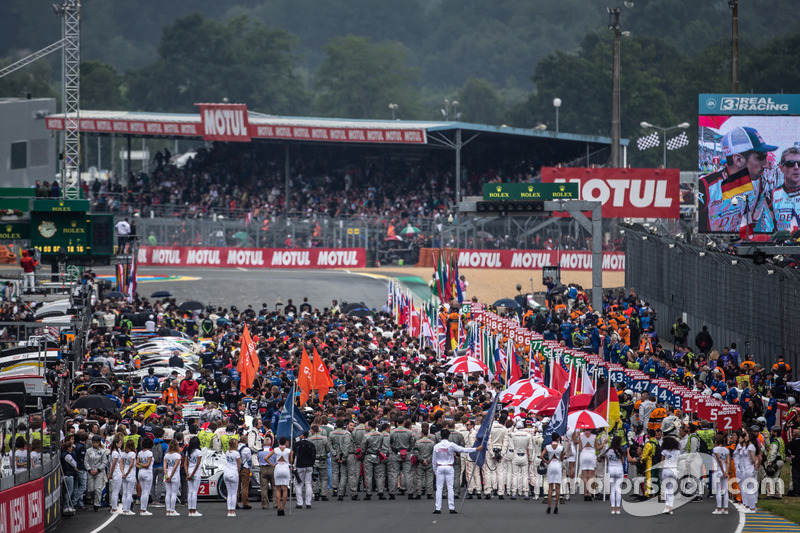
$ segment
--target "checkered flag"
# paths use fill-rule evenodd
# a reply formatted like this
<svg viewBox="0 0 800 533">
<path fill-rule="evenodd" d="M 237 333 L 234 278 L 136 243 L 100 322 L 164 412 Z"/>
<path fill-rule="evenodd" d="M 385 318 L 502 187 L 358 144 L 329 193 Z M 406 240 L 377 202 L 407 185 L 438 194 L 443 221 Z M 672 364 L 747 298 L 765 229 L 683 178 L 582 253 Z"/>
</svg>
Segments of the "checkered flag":
<svg viewBox="0 0 800 533">
<path fill-rule="evenodd" d="M 659 146 L 660 142 L 658 132 L 654 132 L 651 134 L 637 139 L 637 145 L 640 150 L 645 150 L 650 148 Z"/>
<path fill-rule="evenodd" d="M 689 141 L 686 132 L 681 132 L 681 134 L 666 141 L 666 146 L 667 150 L 675 150 L 683 147 L 689 145 Z"/>
</svg>

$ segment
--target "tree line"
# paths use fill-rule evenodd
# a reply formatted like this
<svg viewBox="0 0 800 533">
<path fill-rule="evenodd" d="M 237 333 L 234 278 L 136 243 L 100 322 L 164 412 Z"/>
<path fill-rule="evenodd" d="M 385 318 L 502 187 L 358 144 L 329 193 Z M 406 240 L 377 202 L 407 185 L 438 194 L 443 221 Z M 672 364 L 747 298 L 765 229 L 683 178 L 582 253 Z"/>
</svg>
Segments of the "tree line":
<svg viewBox="0 0 800 533">
<path fill-rule="evenodd" d="M 526 79 L 528 85 L 504 78 L 519 47 L 510 42 L 501 45 L 494 59 L 478 70 L 462 70 L 463 64 L 437 65 L 435 57 L 456 44 L 442 41 L 423 56 L 406 42 L 449 33 L 440 27 L 398 25 L 394 32 L 382 35 L 336 34 L 358 20 L 372 31 L 381 25 L 367 23 L 353 11 L 332 15 L 334 1 L 257 3 L 233 18 L 223 19 L 196 13 L 177 18 L 163 26 L 153 61 L 121 71 L 105 61 L 89 60 L 82 62 L 81 107 L 91 109 L 195 112 L 195 102 L 245 102 L 251 110 L 270 114 L 377 119 L 451 120 L 528 128 L 539 126 L 555 130 L 554 98 L 560 98 L 559 131 L 609 136 L 611 108 L 612 33 L 590 29 L 573 48 L 554 49 L 532 62 L 526 72 L 513 72 Z M 665 17 L 660 30 L 621 39 L 622 136 L 633 140 L 652 131 L 640 128 L 642 120 L 666 127 L 686 121 L 696 126 L 698 93 L 730 91 L 730 46 L 723 32 L 710 30 L 705 33 L 720 36 L 697 49 L 664 34 L 687 35 L 704 27 L 679 28 L 681 16 Z M 800 42 L 800 33 L 787 33 L 753 42 L 744 37 L 740 45 L 740 92 L 800 92 L 800 74 L 789 52 Z M 462 43 L 462 48 L 473 53 L 501 31 L 495 24 L 506 24 L 508 39 L 515 39 L 521 2 L 493 2 L 492 13 L 480 1 L 418 3 L 392 0 L 397 17 L 412 18 L 422 12 L 441 22 L 441 9 L 452 13 L 457 22 L 484 27 L 485 42 Z M 58 71 L 41 62 L 0 80 L 0 96 L 56 96 L 61 92 Z M 332 19 L 314 32 L 316 42 L 303 41 L 293 32 L 257 21 L 263 17 L 276 15 L 277 6 L 295 6 L 284 13 L 304 13 L 297 6 L 330 11 Z M 691 145 L 669 154 L 669 165 L 693 170 L 696 163 L 696 128 L 688 129 Z M 633 142 L 629 155 L 631 165 L 656 166 L 662 162 L 660 150 L 637 151 Z M 312 70 L 301 51 L 321 44 L 321 55 Z M 577 8 L 584 0 L 564 0 L 548 5 Z M 367 11 L 376 2 L 343 2 Z M 648 19 L 631 17 L 631 25 L 648 27 Z M 653 0 L 647 5 L 662 4 L 677 7 L 686 3 Z M 299 18 L 283 21 L 290 28 L 302 24 Z M 459 76 L 467 76 L 460 85 L 449 85 Z M 555 36 L 558 28 L 548 28 L 543 34 Z M 579 15 L 575 21 L 588 27 L 592 26 Z M 476 60 L 483 63 L 489 49 Z M 443 73 L 439 79 L 431 71 Z"/>
</svg>

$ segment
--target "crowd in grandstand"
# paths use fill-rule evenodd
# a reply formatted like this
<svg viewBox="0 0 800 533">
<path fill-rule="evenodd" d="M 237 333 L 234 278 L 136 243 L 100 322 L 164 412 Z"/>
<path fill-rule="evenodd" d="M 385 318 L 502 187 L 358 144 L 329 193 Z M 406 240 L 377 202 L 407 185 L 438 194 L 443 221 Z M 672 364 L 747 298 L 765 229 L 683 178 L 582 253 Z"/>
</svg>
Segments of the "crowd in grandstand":
<svg viewBox="0 0 800 533">
<path fill-rule="evenodd" d="M 267 147 L 216 144 L 209 148 L 201 148 L 180 167 L 170 162 L 170 154 L 158 153 L 151 169 L 144 173 L 130 173 L 124 182 L 117 177 L 107 180 L 96 179 L 83 185 L 86 193 L 92 200 L 94 210 L 130 215 L 193 218 L 211 218 L 215 214 L 244 222 L 264 232 L 276 230 L 285 210 L 284 153 Z M 421 247 L 452 239 L 452 234 L 442 235 L 442 225 L 447 229 L 449 215 L 455 214 L 452 163 L 425 158 L 412 164 L 392 162 L 382 164 L 374 160 L 336 161 L 300 157 L 292 163 L 290 187 L 290 214 L 300 220 L 310 221 L 308 235 L 296 236 L 291 244 L 280 242 L 280 246 L 338 246 L 319 226 L 324 218 L 346 218 L 364 222 L 380 228 L 383 238 L 426 220 L 425 231 L 415 235 L 402 234 L 403 241 Z M 528 238 L 490 233 L 468 236 L 467 247 L 503 249 L 509 248 L 588 249 L 589 241 L 584 235 L 548 234 L 543 232 Z M 520 161 L 505 168 L 480 168 L 465 164 L 462 176 L 462 195 L 480 195 L 482 183 L 496 181 L 517 182 L 531 180 L 534 169 L 530 162 Z M 156 244 L 189 246 L 209 243 L 208 237 L 188 231 L 177 231 L 160 239 Z M 234 235 L 238 230 L 222 231 L 218 245 L 238 245 Z M 389 248 L 380 236 L 371 248 Z M 618 249 L 618 243 L 607 243 L 607 249 Z M 150 236 L 141 235 L 142 243 Z"/>
</svg>

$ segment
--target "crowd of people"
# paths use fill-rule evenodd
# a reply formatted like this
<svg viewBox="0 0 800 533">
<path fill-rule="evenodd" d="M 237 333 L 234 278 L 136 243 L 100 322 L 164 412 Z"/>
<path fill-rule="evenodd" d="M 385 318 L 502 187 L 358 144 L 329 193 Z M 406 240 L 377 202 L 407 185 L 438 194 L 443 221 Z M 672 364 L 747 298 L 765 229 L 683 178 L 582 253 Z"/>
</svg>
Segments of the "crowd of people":
<svg viewBox="0 0 800 533">
<path fill-rule="evenodd" d="M 676 320 L 671 349 L 655 335 L 656 312 L 634 292 L 605 295 L 603 309 L 592 311 L 580 286 L 552 286 L 546 308 L 527 311 L 520 323 L 568 346 L 602 354 L 604 359 L 681 383 L 744 408 L 743 427 L 727 432 L 688 413 L 617 383 L 622 422 L 615 427 L 591 431 L 568 431 L 545 446 L 549 417 L 504 406 L 497 408 L 485 445 L 485 463 L 479 468 L 470 454 L 483 420 L 504 385 L 480 373 L 464 375 L 446 373 L 448 355 L 440 357 L 392 317 L 388 305 L 373 317 L 350 317 L 335 302 L 319 310 L 307 302 L 272 312 L 266 305 L 207 309 L 191 315 L 180 313 L 173 300 L 100 301 L 88 335 L 87 352 L 74 381 L 73 398 L 85 395 L 96 377 L 108 379 L 107 395 L 121 411 L 73 411 L 63 429 L 61 460 L 66 487 L 64 505 L 68 511 L 109 506 L 111 511 L 131 515 L 137 500 L 142 516 L 163 505 L 168 516 L 179 516 L 177 502 L 187 506 L 188 517 L 200 516 L 197 499 L 207 453 L 223 455 L 228 516 L 235 516 L 237 509 L 250 509 L 251 477 L 257 477 L 262 509 L 275 508 L 280 516 L 292 502 L 287 496 L 291 487 L 296 507 L 310 507 L 320 500 L 437 499 L 437 512 L 447 485 L 449 510 L 454 511 L 453 497 L 537 500 L 544 495 L 548 513 L 581 492 L 587 502 L 608 495 L 615 515 L 621 507 L 620 480 L 633 479 L 637 498 L 664 497 L 667 512 L 672 513 L 675 494 L 667 480 L 686 467 L 700 479 L 706 471 L 718 497 L 715 514 L 727 513 L 727 480 L 772 480 L 773 496 L 781 497 L 780 471 L 791 458 L 792 493 L 800 488 L 800 414 L 790 382 L 791 368 L 781 359 L 767 370 L 730 345 L 718 353 L 708 331 L 699 333 L 691 350 L 688 325 Z M 151 370 L 141 379 L 133 372 L 142 365 L 132 327 L 138 316 L 147 316 L 161 335 L 177 329 L 204 346 L 195 365 L 174 353 L 167 363 L 176 370 L 164 378 Z M 329 368 L 332 385 L 328 393 L 312 394 L 303 408 L 310 430 L 294 439 L 276 435 L 281 413 L 295 384 L 304 350 Z M 245 325 L 254 339 L 259 366 L 252 383 L 242 384 L 238 364 Z M 704 467 L 681 459 L 691 453 L 705 453 L 714 459 Z M 753 494 L 736 495 L 751 513 L 756 507 Z M 28 442 L 16 440 L 16 450 L 40 447 L 42 442 Z M 67 377 L 60 363 L 49 375 L 54 381 Z M 152 410 L 124 409 L 139 402 L 153 402 Z M 788 414 L 778 418 L 777 401 L 788 401 Z M 701 501 L 706 494 L 701 484 L 689 496 Z"/>
<path fill-rule="evenodd" d="M 129 174 L 124 181 L 116 177 L 106 180 L 97 179 L 83 185 L 95 211 L 110 211 L 121 215 L 146 217 L 155 216 L 210 219 L 215 215 L 246 222 L 250 230 L 257 228 L 273 246 L 301 247 L 342 246 L 333 241 L 333 235 L 322 232 L 323 219 L 347 219 L 379 229 L 371 237 L 376 240 L 369 248 L 387 249 L 396 243 L 383 239 L 393 237 L 409 226 L 422 226 L 422 234 L 402 234 L 403 246 L 423 247 L 449 243 L 455 232 L 442 232 L 450 216 L 456 216 L 454 182 L 451 160 L 433 156 L 410 163 L 378 160 L 354 156 L 350 159 L 332 161 L 322 156 L 297 159 L 292 165 L 290 188 L 290 216 L 299 221 L 309 221 L 308 229 L 287 242 L 285 230 L 277 222 L 284 216 L 285 204 L 284 152 L 267 146 L 218 144 L 200 150 L 181 167 L 169 162 L 172 154 L 159 152 L 149 172 Z M 586 235 L 573 236 L 566 231 L 562 234 L 541 233 L 528 237 L 486 232 L 466 237 L 465 248 L 485 248 L 590 249 Z M 465 163 L 462 178 L 462 195 L 481 195 L 481 184 L 502 181 L 519 182 L 532 180 L 541 164 L 528 161 L 518 161 L 501 168 Z M 196 245 L 230 246 L 245 245 L 234 237 L 242 228 L 220 233 L 212 238 L 183 228 L 169 235 L 154 235 L 155 243 L 149 242 L 150 234 L 138 235 L 142 243 L 189 246 Z M 608 250 L 619 249 L 619 241 L 606 244 Z"/>
</svg>

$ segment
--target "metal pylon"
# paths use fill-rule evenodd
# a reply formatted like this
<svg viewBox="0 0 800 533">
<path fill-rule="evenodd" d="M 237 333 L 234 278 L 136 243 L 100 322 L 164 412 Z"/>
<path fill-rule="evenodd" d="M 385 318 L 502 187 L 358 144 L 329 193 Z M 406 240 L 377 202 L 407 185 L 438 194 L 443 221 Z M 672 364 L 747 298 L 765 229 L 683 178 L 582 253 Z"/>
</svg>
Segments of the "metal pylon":
<svg viewBox="0 0 800 533">
<path fill-rule="evenodd" d="M 80 199 L 80 135 L 79 131 L 80 105 L 80 0 L 65 0 L 61 6 L 61 12 L 63 16 L 63 39 L 64 45 L 62 50 L 63 78 L 63 92 L 62 106 L 64 113 L 64 123 L 62 173 L 62 193 L 64 199 Z"/>
</svg>

